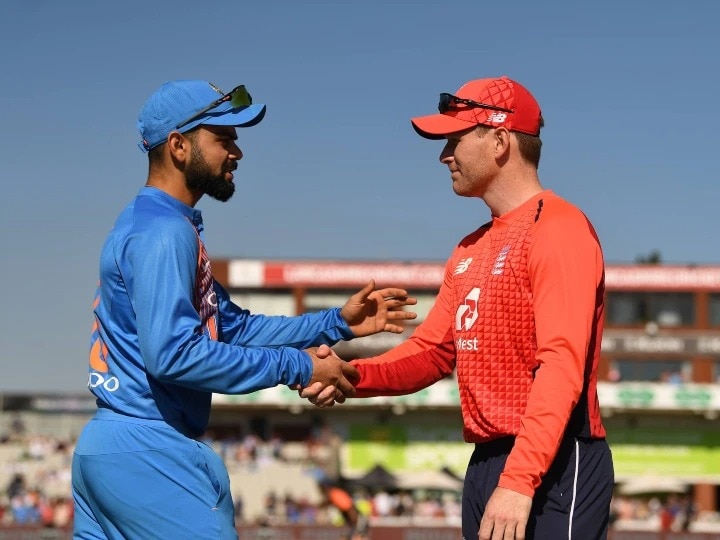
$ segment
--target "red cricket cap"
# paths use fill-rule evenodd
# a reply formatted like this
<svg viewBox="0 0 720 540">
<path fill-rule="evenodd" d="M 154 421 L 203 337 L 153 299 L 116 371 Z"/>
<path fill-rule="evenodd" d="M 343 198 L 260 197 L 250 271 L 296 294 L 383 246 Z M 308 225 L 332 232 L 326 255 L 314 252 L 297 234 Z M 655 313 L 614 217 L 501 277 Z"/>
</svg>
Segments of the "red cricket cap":
<svg viewBox="0 0 720 540">
<path fill-rule="evenodd" d="M 412 118 L 412 124 L 418 134 L 429 139 L 442 139 L 448 134 L 468 129 L 476 125 L 485 125 L 491 127 L 504 127 L 509 130 L 538 136 L 543 123 L 541 110 L 536 100 L 526 88 L 517 82 L 504 76 L 497 78 L 489 78 L 470 81 L 463 85 L 453 96 L 482 104 L 506 109 L 511 112 L 494 110 L 451 100 L 448 109 L 442 113 Z"/>
</svg>

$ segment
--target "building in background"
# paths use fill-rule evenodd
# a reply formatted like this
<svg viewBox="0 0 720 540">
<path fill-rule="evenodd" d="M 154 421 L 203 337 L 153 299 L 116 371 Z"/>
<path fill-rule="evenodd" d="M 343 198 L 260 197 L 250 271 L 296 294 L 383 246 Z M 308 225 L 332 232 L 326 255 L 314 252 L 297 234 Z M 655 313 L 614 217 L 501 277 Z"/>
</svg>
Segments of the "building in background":
<svg viewBox="0 0 720 540">
<path fill-rule="evenodd" d="M 720 496 L 720 296 L 720 266 L 608 265 L 606 269 L 606 321 L 599 372 L 599 395 L 614 456 L 617 478 L 628 494 L 687 488 L 700 509 L 717 510 Z M 414 472 L 445 467 L 462 475 L 470 450 L 461 440 L 461 424 L 455 380 L 446 380 L 412 396 L 355 400 L 329 410 L 317 411 L 298 399 L 295 392 L 280 387 L 245 396 L 216 396 L 212 422 L 214 430 L 239 429 L 275 433 L 289 439 L 305 437 L 321 426 L 338 433 L 344 442 L 339 468 L 344 475 L 357 475 L 378 464 L 396 472 Z M 293 315 L 343 304 L 347 297 L 373 277 L 379 286 L 401 285 L 418 298 L 418 323 L 428 313 L 443 277 L 444 265 L 438 262 L 286 261 L 234 259 L 212 261 L 214 276 L 226 285 L 234 301 L 254 313 Z M 368 357 L 387 350 L 408 337 L 415 327 L 411 324 L 402 335 L 381 334 L 338 344 L 335 349 L 345 359 Z M 245 425 L 239 428 L 237 411 L 242 408 Z"/>
<path fill-rule="evenodd" d="M 720 512 L 720 266 L 608 265 L 606 269 L 606 320 L 599 371 L 599 398 L 614 457 L 619 494 L 635 495 L 659 493 L 691 496 L 696 512 Z M 281 386 L 247 395 L 214 395 L 208 440 L 217 443 L 223 458 L 239 462 L 230 472 L 238 475 L 235 496 L 245 500 L 247 514 L 264 511 L 258 494 L 278 483 L 308 494 L 313 486 L 311 478 L 278 464 L 273 475 L 256 475 L 248 482 L 248 468 L 241 466 L 247 440 L 282 441 L 282 460 L 301 462 L 307 460 L 322 464 L 326 474 L 356 479 L 384 469 L 388 481 L 405 488 L 453 489 L 452 473 L 462 476 L 473 447 L 461 441 L 462 427 L 456 381 L 451 377 L 410 396 L 350 400 L 343 405 L 321 410 L 300 399 L 296 392 Z M 368 357 L 383 352 L 406 339 L 431 308 L 445 271 L 441 262 L 359 261 L 295 261 L 216 259 L 212 261 L 214 275 L 229 291 L 234 302 L 254 313 L 289 316 L 341 305 L 371 278 L 380 286 L 402 286 L 418 299 L 418 318 L 400 335 L 382 334 L 340 343 L 334 348 L 345 359 Z M 95 409 L 92 395 L 55 395 L 0 395 L 0 434 L 20 430 L 73 439 Z M 0 469 L 0 478 L 6 486 L 11 470 Z"/>
</svg>

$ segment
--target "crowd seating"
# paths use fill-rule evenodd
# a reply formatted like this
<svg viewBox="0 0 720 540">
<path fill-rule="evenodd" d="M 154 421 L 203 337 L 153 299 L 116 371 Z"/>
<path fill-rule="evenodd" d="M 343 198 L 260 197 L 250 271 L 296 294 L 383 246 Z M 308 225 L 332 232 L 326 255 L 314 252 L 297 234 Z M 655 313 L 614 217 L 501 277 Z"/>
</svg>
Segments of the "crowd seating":
<svg viewBox="0 0 720 540">
<path fill-rule="evenodd" d="M 266 441 L 255 435 L 249 435 L 239 440 L 207 440 L 224 460 L 229 472 L 238 523 L 271 524 L 298 523 L 318 524 L 340 523 L 340 516 L 324 501 L 317 482 L 318 475 L 332 476 L 338 473 L 338 451 L 342 441 L 331 435 L 303 441 L 284 441 L 274 438 Z M 67 527 L 72 521 L 70 474 L 73 441 L 54 436 L 27 433 L 23 430 L 0 436 L 0 526 L 37 525 L 48 527 Z M 359 509 L 375 523 L 399 523 L 457 525 L 460 517 L 459 497 L 460 489 L 449 484 L 445 490 L 399 489 L 387 491 L 375 489 L 354 489 L 352 494 Z M 720 515 L 715 512 L 695 512 L 686 497 L 675 495 L 664 497 L 628 497 L 617 495 L 613 502 L 612 513 L 615 530 L 717 531 L 720 526 Z"/>
</svg>

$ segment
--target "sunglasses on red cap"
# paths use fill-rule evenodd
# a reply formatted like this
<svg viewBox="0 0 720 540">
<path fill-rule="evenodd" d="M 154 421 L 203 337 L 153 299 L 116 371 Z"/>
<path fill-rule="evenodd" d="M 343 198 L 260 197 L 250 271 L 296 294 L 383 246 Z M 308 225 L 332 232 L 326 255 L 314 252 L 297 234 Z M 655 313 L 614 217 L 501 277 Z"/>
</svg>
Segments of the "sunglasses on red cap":
<svg viewBox="0 0 720 540">
<path fill-rule="evenodd" d="M 192 122 L 207 112 L 217 107 L 225 102 L 230 101 L 232 107 L 235 108 L 252 105 L 252 98 L 244 85 L 239 85 L 229 92 L 223 95 L 219 98 L 215 100 L 205 107 L 183 121 L 176 125 L 176 130 Z"/>
<path fill-rule="evenodd" d="M 438 110 L 440 113 L 444 113 L 453 108 L 454 105 L 463 104 L 472 107 L 476 107 L 509 113 L 514 113 L 514 109 L 509 109 L 493 105 L 482 103 L 468 99 L 458 97 L 449 93 L 441 93 L 438 106 Z"/>
</svg>

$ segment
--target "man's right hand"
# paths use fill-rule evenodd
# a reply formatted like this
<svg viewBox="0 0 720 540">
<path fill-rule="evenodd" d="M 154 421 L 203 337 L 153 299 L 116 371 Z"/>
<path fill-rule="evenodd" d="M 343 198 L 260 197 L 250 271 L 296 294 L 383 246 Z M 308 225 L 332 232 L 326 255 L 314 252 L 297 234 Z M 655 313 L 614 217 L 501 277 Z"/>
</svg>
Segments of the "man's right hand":
<svg viewBox="0 0 720 540">
<path fill-rule="evenodd" d="M 300 396 L 307 399 L 318 407 L 331 407 L 336 402 L 344 402 L 345 398 L 355 396 L 355 390 L 353 384 L 359 382 L 359 374 L 355 368 L 341 359 L 326 344 L 316 348 L 304 349 L 310 355 L 313 365 L 312 376 L 307 386 L 300 390 Z"/>
</svg>

